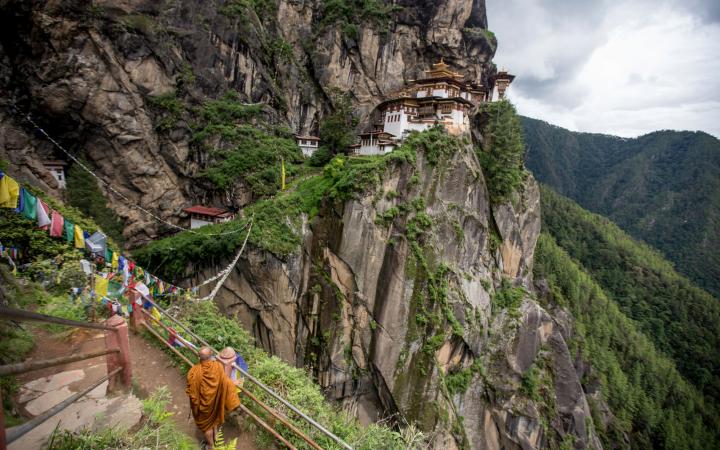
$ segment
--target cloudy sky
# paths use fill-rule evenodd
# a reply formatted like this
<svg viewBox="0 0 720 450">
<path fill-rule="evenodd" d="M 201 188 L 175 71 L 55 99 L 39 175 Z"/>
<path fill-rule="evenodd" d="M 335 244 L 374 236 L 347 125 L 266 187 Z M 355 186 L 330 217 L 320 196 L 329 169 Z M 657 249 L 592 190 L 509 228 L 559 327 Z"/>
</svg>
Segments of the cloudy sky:
<svg viewBox="0 0 720 450">
<path fill-rule="evenodd" d="M 703 130 L 720 138 L 720 0 L 487 0 L 489 29 L 495 33 L 499 42 L 495 63 L 518 76 L 508 92 L 521 114 L 541 119 L 572 130 L 605 133 L 631 137 L 660 129 Z"/>
</svg>

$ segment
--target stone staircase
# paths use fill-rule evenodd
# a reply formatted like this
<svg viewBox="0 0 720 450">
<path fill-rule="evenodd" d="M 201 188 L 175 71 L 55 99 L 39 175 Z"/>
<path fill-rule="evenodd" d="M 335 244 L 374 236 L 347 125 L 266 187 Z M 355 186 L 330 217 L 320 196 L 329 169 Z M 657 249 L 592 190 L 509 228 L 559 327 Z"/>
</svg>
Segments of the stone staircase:
<svg viewBox="0 0 720 450">
<path fill-rule="evenodd" d="M 139 399 L 132 394 L 106 395 L 108 382 L 106 381 L 66 408 L 8 446 L 8 450 L 28 450 L 45 449 L 54 429 L 73 431 L 85 429 L 98 430 L 110 427 L 127 430 L 138 424 L 142 416 L 142 405 Z M 80 369 L 73 369 L 34 379 L 22 385 L 19 391 L 19 404 L 28 414 L 35 416 L 52 407 L 87 387 L 107 372 L 105 362 Z"/>
</svg>

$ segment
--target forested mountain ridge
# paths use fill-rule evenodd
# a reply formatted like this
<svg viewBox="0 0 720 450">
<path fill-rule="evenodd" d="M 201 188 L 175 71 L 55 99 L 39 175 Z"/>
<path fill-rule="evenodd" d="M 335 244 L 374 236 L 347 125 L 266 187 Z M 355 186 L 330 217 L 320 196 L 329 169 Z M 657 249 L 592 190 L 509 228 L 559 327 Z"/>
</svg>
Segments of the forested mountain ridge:
<svg viewBox="0 0 720 450">
<path fill-rule="evenodd" d="M 720 141 L 711 135 L 701 132 L 675 131 L 658 131 L 633 139 L 622 138 L 608 135 L 574 132 L 534 119 L 522 117 L 527 149 L 526 164 L 539 181 L 552 187 L 560 193 L 573 199 L 586 209 L 606 216 L 634 237 L 641 239 L 658 249 L 675 265 L 676 269 L 716 295 L 720 294 L 720 185 Z"/>
<path fill-rule="evenodd" d="M 654 250 L 630 237 L 606 218 L 586 211 L 570 200 L 543 186 L 541 190 L 543 230 L 551 235 L 560 247 L 583 267 L 592 278 L 603 290 L 606 296 L 614 301 L 622 312 L 636 323 L 637 328 L 647 336 L 658 350 L 671 357 L 681 374 L 716 403 L 720 397 L 720 302 L 679 273 Z"/>
</svg>

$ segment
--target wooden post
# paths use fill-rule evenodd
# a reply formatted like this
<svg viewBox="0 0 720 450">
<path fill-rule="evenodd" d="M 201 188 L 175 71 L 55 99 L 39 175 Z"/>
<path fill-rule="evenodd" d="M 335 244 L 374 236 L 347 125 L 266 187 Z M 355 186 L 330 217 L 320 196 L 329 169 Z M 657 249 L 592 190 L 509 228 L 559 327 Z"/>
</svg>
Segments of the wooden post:
<svg viewBox="0 0 720 450">
<path fill-rule="evenodd" d="M 91 258 L 90 290 L 90 298 L 88 315 L 90 319 L 90 321 L 94 322 L 96 318 L 96 311 L 95 307 L 96 303 L 95 284 L 95 277 L 96 267 L 95 260 Z"/>
<path fill-rule="evenodd" d="M 139 333 L 143 329 L 143 325 L 145 321 L 145 316 L 142 312 L 142 300 L 141 296 L 138 292 L 132 291 L 127 291 L 127 297 L 128 301 L 132 307 L 132 311 L 130 316 L 131 326 L 135 333 Z M 137 301 L 140 300 L 140 304 L 138 306 Z"/>
<path fill-rule="evenodd" d="M 123 370 L 109 379 L 108 384 L 108 392 L 122 391 L 126 391 L 130 389 L 132 376 L 129 343 L 128 326 L 124 319 L 119 315 L 114 315 L 105 321 L 105 324 L 114 328 L 114 331 L 105 331 L 105 343 L 107 349 L 119 348 L 119 353 L 112 353 L 106 357 L 108 374 L 120 366 Z"/>
<path fill-rule="evenodd" d="M 6 440 L 5 425 L 4 414 L 4 410 L 2 400 L 2 394 L 0 390 L 0 450 L 7 450 Z"/>
</svg>

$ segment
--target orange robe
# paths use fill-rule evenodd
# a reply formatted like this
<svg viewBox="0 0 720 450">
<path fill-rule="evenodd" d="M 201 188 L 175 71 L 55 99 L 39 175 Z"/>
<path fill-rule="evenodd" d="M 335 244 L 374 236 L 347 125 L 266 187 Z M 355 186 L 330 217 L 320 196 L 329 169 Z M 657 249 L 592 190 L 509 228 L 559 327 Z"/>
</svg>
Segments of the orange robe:
<svg viewBox="0 0 720 450">
<path fill-rule="evenodd" d="M 190 399 L 192 414 L 197 425 L 203 432 L 220 425 L 224 422 L 225 413 L 233 410 L 241 404 L 233 383 L 224 372 L 224 366 L 218 361 L 210 360 L 199 363 L 193 366 L 188 373 L 188 382 L 186 392 Z"/>
</svg>

